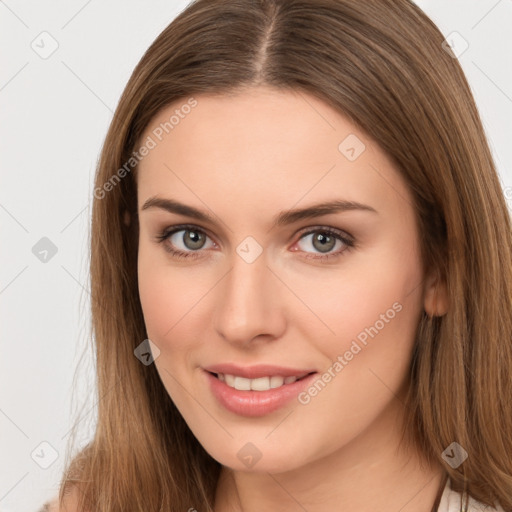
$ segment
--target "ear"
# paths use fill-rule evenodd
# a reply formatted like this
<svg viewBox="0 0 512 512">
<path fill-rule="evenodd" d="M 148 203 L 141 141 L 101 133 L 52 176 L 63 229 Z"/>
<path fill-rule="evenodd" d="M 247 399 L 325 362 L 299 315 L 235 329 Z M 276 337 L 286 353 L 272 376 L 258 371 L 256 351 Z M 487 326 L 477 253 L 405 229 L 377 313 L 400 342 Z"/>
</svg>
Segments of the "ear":
<svg viewBox="0 0 512 512">
<path fill-rule="evenodd" d="M 131 222 L 131 216 L 127 209 L 125 210 L 123 219 L 124 223 L 126 226 L 130 226 Z"/>
<path fill-rule="evenodd" d="M 442 316 L 446 314 L 448 310 L 448 295 L 446 283 L 440 277 L 437 272 L 433 272 L 427 277 L 424 292 L 424 311 L 430 316 Z"/>
</svg>

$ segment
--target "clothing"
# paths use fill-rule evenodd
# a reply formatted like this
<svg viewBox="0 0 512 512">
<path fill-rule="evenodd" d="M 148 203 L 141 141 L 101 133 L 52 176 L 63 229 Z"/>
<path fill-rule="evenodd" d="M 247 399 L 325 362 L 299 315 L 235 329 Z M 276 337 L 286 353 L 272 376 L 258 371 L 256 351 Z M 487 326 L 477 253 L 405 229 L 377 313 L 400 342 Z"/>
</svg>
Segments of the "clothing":
<svg viewBox="0 0 512 512">
<path fill-rule="evenodd" d="M 453 490 L 450 485 L 450 479 L 448 478 L 443 492 L 437 512 L 464 512 L 465 496 L 461 503 L 461 494 Z M 469 496 L 467 512 L 504 512 L 503 508 L 498 505 L 495 508 L 485 505 L 480 502 L 475 500 Z"/>
</svg>

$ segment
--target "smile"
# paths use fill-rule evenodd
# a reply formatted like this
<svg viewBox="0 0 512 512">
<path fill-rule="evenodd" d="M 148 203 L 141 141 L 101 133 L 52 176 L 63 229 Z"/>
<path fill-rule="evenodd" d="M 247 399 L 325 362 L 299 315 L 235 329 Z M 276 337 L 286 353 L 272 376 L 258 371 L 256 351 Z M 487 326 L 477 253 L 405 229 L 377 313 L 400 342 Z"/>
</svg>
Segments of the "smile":
<svg viewBox="0 0 512 512">
<path fill-rule="evenodd" d="M 211 367 L 207 370 L 203 369 L 202 373 L 206 381 L 205 385 L 219 406 L 223 409 L 238 416 L 253 417 L 259 417 L 270 414 L 282 408 L 287 404 L 297 399 L 298 395 L 311 384 L 318 374 L 316 371 L 310 371 L 273 368 L 265 367 L 237 368 L 224 368 L 222 372 L 218 370 L 214 372 Z M 279 372 L 287 374 L 279 376 Z M 244 372 L 244 376 L 239 374 Z"/>
<path fill-rule="evenodd" d="M 226 385 L 232 388 L 242 391 L 254 390 L 255 391 L 265 391 L 278 388 L 282 386 L 291 384 L 305 377 L 307 374 L 299 376 L 289 376 L 285 377 L 277 375 L 273 376 L 268 376 L 252 379 L 242 377 L 229 374 L 224 374 L 220 373 L 216 375 L 221 382 L 225 382 Z"/>
</svg>

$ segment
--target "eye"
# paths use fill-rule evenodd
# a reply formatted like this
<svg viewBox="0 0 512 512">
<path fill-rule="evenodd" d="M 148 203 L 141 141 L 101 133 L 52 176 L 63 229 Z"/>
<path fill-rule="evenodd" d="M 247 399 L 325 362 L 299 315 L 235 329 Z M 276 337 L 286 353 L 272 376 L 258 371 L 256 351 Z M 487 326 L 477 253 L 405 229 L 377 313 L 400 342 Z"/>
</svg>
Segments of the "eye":
<svg viewBox="0 0 512 512">
<path fill-rule="evenodd" d="M 353 237 L 347 233 L 330 227 L 314 227 L 302 235 L 295 245 L 300 249 L 292 248 L 291 251 L 300 251 L 306 253 L 306 258 L 325 260 L 331 258 L 339 257 L 346 251 L 356 246 Z M 168 228 L 156 237 L 157 241 L 164 244 L 165 250 L 178 259 L 185 258 L 195 258 L 200 257 L 203 249 L 208 249 L 216 246 L 209 236 L 201 229 L 193 225 L 181 225 Z M 312 246 L 313 252 L 309 250 Z"/>
<path fill-rule="evenodd" d="M 201 250 L 215 246 L 214 243 L 204 231 L 194 226 L 175 226 L 174 228 L 165 230 L 156 237 L 158 242 L 163 243 L 166 251 L 179 258 L 198 257 Z M 211 245 L 206 245 L 209 239 Z"/>
<path fill-rule="evenodd" d="M 308 253 L 307 258 L 322 259 L 342 256 L 341 255 L 347 250 L 355 246 L 353 237 L 339 230 L 328 227 L 317 227 L 303 234 L 297 243 L 301 251 Z M 313 253 L 307 250 L 312 247 Z"/>
</svg>

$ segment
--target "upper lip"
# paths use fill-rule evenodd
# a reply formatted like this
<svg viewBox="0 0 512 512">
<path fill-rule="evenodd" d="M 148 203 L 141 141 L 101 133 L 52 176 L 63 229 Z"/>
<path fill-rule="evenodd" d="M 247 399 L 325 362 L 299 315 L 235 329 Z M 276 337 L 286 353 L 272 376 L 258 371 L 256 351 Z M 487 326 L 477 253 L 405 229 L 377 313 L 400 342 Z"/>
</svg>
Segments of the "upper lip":
<svg viewBox="0 0 512 512">
<path fill-rule="evenodd" d="M 241 366 L 231 363 L 222 363 L 202 368 L 211 373 L 219 373 L 237 376 L 252 379 L 269 376 L 281 376 L 285 377 L 292 376 L 301 377 L 317 371 L 313 369 L 301 368 L 302 369 L 266 364 L 261 364 L 250 366 Z"/>
</svg>

